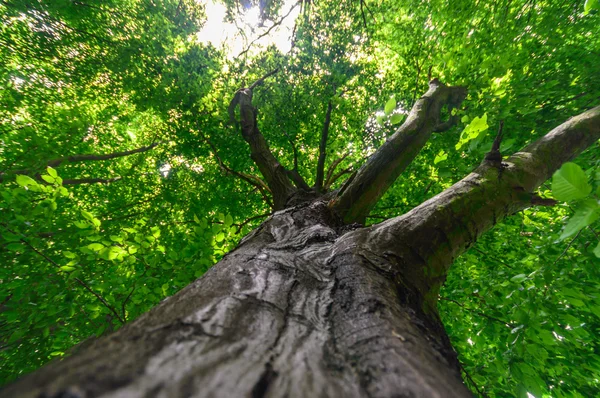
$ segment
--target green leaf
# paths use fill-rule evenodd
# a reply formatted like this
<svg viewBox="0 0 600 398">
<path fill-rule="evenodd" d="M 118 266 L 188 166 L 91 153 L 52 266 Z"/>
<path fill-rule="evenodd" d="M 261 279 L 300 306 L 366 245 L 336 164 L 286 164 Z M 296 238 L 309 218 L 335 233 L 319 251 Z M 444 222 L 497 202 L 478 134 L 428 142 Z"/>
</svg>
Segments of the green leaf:
<svg viewBox="0 0 600 398">
<path fill-rule="evenodd" d="M 470 141 L 475 139 L 483 132 L 488 129 L 487 118 L 487 112 L 481 117 L 477 117 L 473 118 L 471 122 L 465 127 L 460 137 L 458 142 L 455 146 L 456 150 L 459 150 L 464 145 Z"/>
<path fill-rule="evenodd" d="M 47 172 L 49 176 L 50 174 L 50 176 L 55 178 L 56 176 L 57 178 L 57 174 L 56 170 L 51 167 L 47 167 Z"/>
<path fill-rule="evenodd" d="M 55 179 L 54 177 L 47 175 L 42 175 L 41 178 L 45 181 L 49 183 L 54 184 L 56 180 Z"/>
<path fill-rule="evenodd" d="M 100 243 L 92 243 L 88 245 L 87 244 L 87 248 L 94 251 L 98 251 L 104 248 L 105 246 Z"/>
<path fill-rule="evenodd" d="M 84 210 L 82 210 L 81 213 L 83 217 L 91 221 L 95 220 L 94 219 L 94 217 L 91 213 Z"/>
<path fill-rule="evenodd" d="M 400 114 L 393 114 L 390 119 L 390 123 L 393 125 L 399 124 L 403 120 L 404 116 L 405 115 Z"/>
<path fill-rule="evenodd" d="M 71 259 L 76 257 L 76 254 L 69 251 L 63 251 L 63 255 L 67 258 L 71 258 Z"/>
<path fill-rule="evenodd" d="M 562 240 L 575 234 L 583 228 L 591 224 L 599 218 L 600 214 L 598 203 L 595 199 L 588 199 L 581 203 L 581 204 L 577 209 L 574 215 L 571 217 L 559 239 Z"/>
<path fill-rule="evenodd" d="M 24 247 L 24 245 L 20 243 L 11 243 L 7 245 L 6 244 L 5 248 L 11 251 L 23 251 Z"/>
<path fill-rule="evenodd" d="M 377 124 L 381 127 L 384 127 L 385 123 L 385 117 L 381 115 L 377 115 L 379 116 L 376 116 L 376 120 Z"/>
<path fill-rule="evenodd" d="M 229 214 L 227 214 L 224 221 L 224 224 L 229 227 L 230 226 L 233 224 L 233 219 L 231 215 Z"/>
<path fill-rule="evenodd" d="M 386 103 L 384 107 L 384 112 L 386 116 L 389 116 L 393 111 L 396 107 L 397 104 L 395 99 L 396 98 L 392 97 Z"/>
<path fill-rule="evenodd" d="M 24 175 L 17 175 L 16 180 L 17 183 L 22 186 L 38 185 L 38 184 L 35 180 L 28 176 Z"/>
<path fill-rule="evenodd" d="M 600 0 L 586 0 L 586 1 L 584 5 L 584 15 L 588 15 L 591 11 L 596 10 L 596 11 L 600 10 Z"/>
<path fill-rule="evenodd" d="M 596 256 L 596 257 L 600 258 L 600 241 L 596 247 L 593 252 Z"/>
<path fill-rule="evenodd" d="M 592 188 L 588 182 L 587 177 L 581 167 L 574 163 L 568 162 L 563 164 L 559 170 L 554 173 L 552 180 L 552 193 L 555 198 L 561 201 L 569 201 L 583 198 L 591 193 Z"/>
<path fill-rule="evenodd" d="M 75 221 L 74 224 L 77 228 L 84 229 L 91 227 L 89 226 L 91 225 L 84 221 Z"/>
<path fill-rule="evenodd" d="M 527 275 L 525 274 L 519 274 L 517 275 L 512 277 L 510 280 L 513 282 L 519 283 L 527 279 Z"/>
<path fill-rule="evenodd" d="M 444 150 L 441 150 L 436 156 L 434 159 L 434 164 L 437 164 L 447 159 L 448 155 Z"/>
</svg>

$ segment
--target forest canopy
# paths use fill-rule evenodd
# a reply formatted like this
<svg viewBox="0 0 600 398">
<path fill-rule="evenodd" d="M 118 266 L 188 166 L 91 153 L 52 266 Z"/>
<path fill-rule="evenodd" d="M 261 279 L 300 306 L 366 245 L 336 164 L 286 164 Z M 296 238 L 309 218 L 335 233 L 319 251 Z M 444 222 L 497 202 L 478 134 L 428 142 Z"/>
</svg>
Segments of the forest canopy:
<svg viewBox="0 0 600 398">
<path fill-rule="evenodd" d="M 234 100 L 238 90 L 259 81 L 252 94 L 259 127 L 277 160 L 292 173 L 291 178 L 324 191 L 335 191 L 396 131 L 433 79 L 449 86 L 466 88 L 464 102 L 443 115 L 454 123 L 429 141 L 363 221 L 367 226 L 401 215 L 453 185 L 477 167 L 491 150 L 497 136 L 503 137 L 498 150 L 505 158 L 572 117 L 600 104 L 600 1 L 578 1 L 368 0 L 320 1 L 70 0 L 0 0 L 0 379 L 3 385 L 67 353 L 90 337 L 106 335 L 134 319 L 201 276 L 278 207 L 241 134 Z M 437 300 L 444 325 L 457 352 L 466 385 L 476 394 L 489 396 L 588 397 L 600 394 L 600 147 L 598 141 L 570 163 L 566 163 L 538 190 L 540 204 L 501 221 L 455 261 Z"/>
</svg>

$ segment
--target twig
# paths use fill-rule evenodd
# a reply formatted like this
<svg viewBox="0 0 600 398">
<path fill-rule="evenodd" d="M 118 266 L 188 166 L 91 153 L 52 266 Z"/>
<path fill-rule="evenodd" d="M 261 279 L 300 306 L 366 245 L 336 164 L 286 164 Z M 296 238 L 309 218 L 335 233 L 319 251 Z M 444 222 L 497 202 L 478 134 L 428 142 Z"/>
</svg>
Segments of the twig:
<svg viewBox="0 0 600 398">
<path fill-rule="evenodd" d="M 475 247 L 472 248 L 472 249 L 485 256 L 506 267 L 511 269 L 515 269 L 513 267 L 501 261 L 496 258 L 489 256 L 488 254 L 481 250 Z"/>
<path fill-rule="evenodd" d="M 553 263 L 552 266 L 554 266 L 567 252 L 574 242 L 579 236 L 583 230 L 580 230 L 575 236 L 568 244 L 564 250 L 556 259 Z"/>
<path fill-rule="evenodd" d="M 334 172 L 336 168 L 350 153 L 347 153 L 333 161 L 331 165 L 329 167 L 326 176 L 324 186 L 327 187 L 331 185 L 330 181 Z"/>
<path fill-rule="evenodd" d="M 127 151 L 108 153 L 110 154 L 81 154 L 60 158 L 50 160 L 44 163 L 48 166 L 54 168 L 58 167 L 65 162 L 73 163 L 77 162 L 92 161 L 110 160 L 111 159 L 128 156 L 134 154 L 148 151 L 162 143 L 160 142 L 155 142 L 150 145 Z M 31 169 L 20 169 L 18 170 L 8 170 L 0 174 L 0 182 L 2 182 L 4 174 L 31 174 L 35 171 Z M 68 180 L 72 182 L 77 180 Z"/>
<path fill-rule="evenodd" d="M 269 205 L 270 209 L 274 207 L 268 196 L 271 192 L 267 184 L 260 178 L 249 174 L 238 172 L 232 169 L 224 163 L 224 162 L 220 157 L 216 148 L 212 142 L 199 130 L 198 131 L 199 133 L 207 144 L 208 144 L 219 165 L 219 167 L 227 173 L 231 174 L 245 181 L 258 189 L 265 202 Z"/>
<path fill-rule="evenodd" d="M 511 329 L 515 327 L 515 325 L 509 322 L 507 322 L 484 313 L 479 310 L 474 309 L 467 307 L 463 304 L 455 300 L 443 297 L 441 297 L 438 299 L 451 302 L 470 312 L 472 312 L 491 320 L 501 323 L 507 327 Z"/>
<path fill-rule="evenodd" d="M 250 85 L 249 89 L 252 90 L 263 83 L 265 79 L 279 72 L 279 68 L 277 68 L 275 69 L 263 76 L 257 80 L 251 85 Z"/>
<path fill-rule="evenodd" d="M 245 54 L 249 51 L 253 44 L 257 42 L 257 41 L 270 34 L 273 29 L 281 24 L 301 2 L 302 1 L 295 3 L 290 9 L 287 14 L 283 16 L 280 20 L 276 22 L 266 31 L 262 34 L 255 38 L 237 57 L 238 58 Z"/>
<path fill-rule="evenodd" d="M 70 179 L 64 179 L 62 183 L 62 185 L 72 185 L 91 184 L 95 183 L 108 184 L 122 179 L 122 177 L 116 177 L 107 179 L 99 178 L 92 178 Z"/>
<path fill-rule="evenodd" d="M 349 167 L 341 171 L 334 175 L 328 183 L 328 184 L 324 186 L 324 189 L 327 190 L 341 177 L 346 174 L 351 174 L 353 171 L 352 166 Z"/>
<path fill-rule="evenodd" d="M 473 386 L 479 395 L 486 398 L 489 396 L 485 393 L 480 391 L 477 385 L 466 370 L 462 364 L 463 363 L 460 363 L 460 367 L 463 372 L 467 378 Z"/>
</svg>

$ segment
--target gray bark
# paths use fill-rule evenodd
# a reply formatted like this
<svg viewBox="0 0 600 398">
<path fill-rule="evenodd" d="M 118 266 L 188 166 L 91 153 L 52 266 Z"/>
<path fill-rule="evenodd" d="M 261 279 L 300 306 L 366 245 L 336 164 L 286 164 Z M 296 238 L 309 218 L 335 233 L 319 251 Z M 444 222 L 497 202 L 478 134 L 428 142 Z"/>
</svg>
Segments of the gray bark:
<svg viewBox="0 0 600 398">
<path fill-rule="evenodd" d="M 2 394 L 17 397 L 62 397 L 69 392 L 71 397 L 366 397 L 470 397 L 461 380 L 456 357 L 436 312 L 424 313 L 419 291 L 413 287 L 411 281 L 399 279 L 389 263 L 375 262 L 354 249 L 360 236 L 336 220 L 324 201 L 316 201 L 276 213 L 200 279 L 114 334 L 92 342 L 64 360 L 55 362 L 9 386 Z"/>
</svg>

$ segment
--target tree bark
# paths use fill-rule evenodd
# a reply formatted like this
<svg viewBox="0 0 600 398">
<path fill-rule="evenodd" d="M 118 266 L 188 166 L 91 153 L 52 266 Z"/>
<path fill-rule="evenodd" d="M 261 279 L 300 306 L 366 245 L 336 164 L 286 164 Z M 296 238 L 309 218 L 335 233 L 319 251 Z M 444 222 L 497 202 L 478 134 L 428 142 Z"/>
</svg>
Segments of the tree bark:
<svg viewBox="0 0 600 398">
<path fill-rule="evenodd" d="M 7 396 L 30 397 L 61 397 L 68 393 L 75 397 L 164 397 L 189 396 L 216 397 L 379 397 L 402 396 L 433 397 L 460 397 L 471 395 L 461 382 L 458 363 L 437 313 L 425 313 L 420 307 L 419 293 L 407 280 L 402 284 L 385 265 L 375 263 L 355 252 L 349 242 L 354 234 L 333 217 L 325 201 L 317 201 L 277 213 L 241 242 L 239 246 L 197 281 L 114 334 L 92 342 L 64 360 L 55 362 L 9 386 L 3 393 Z"/>
</svg>

